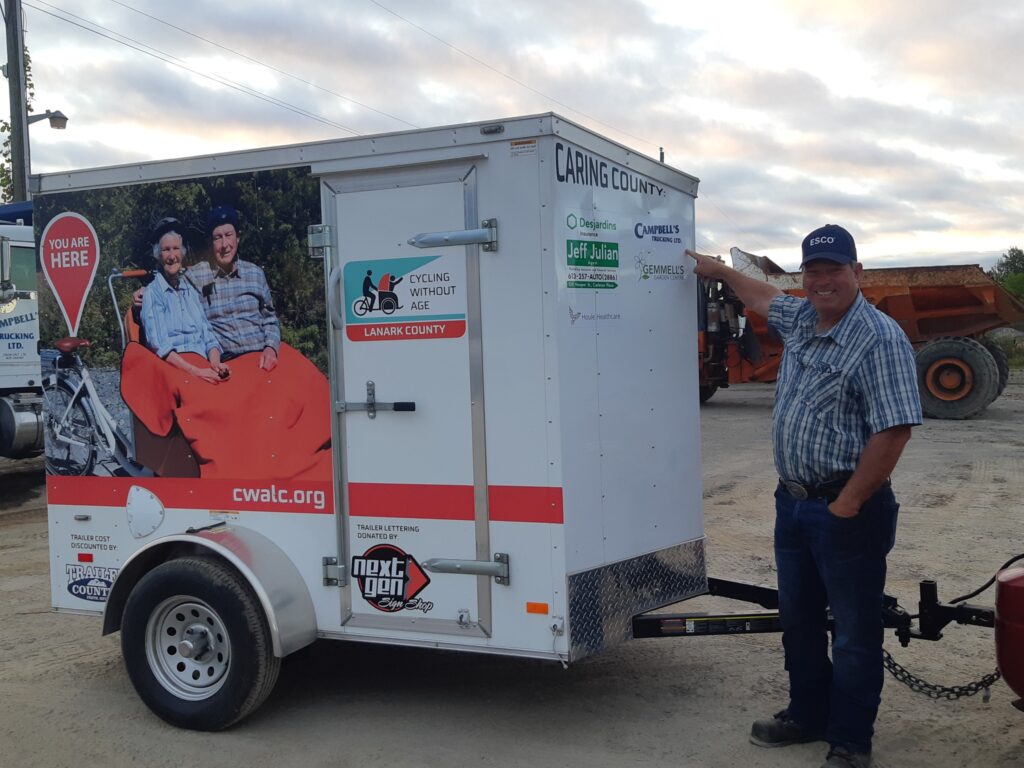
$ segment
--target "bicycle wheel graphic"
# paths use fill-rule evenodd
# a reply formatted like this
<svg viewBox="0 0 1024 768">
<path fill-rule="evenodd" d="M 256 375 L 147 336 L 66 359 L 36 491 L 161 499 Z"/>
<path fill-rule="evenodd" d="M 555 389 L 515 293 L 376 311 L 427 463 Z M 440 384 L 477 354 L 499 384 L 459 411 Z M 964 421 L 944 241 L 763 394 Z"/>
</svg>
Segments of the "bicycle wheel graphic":
<svg viewBox="0 0 1024 768">
<path fill-rule="evenodd" d="M 387 297 L 380 300 L 380 308 L 386 316 L 395 312 L 398 307 L 397 302 L 393 297 Z"/>
<path fill-rule="evenodd" d="M 45 466 L 48 474 L 71 476 L 86 475 L 92 468 L 96 458 L 95 425 L 91 413 L 82 400 L 74 400 L 74 393 L 66 383 L 58 382 L 57 386 L 44 389 L 43 393 L 45 416 Z"/>
<path fill-rule="evenodd" d="M 355 315 L 361 317 L 367 314 L 370 310 L 368 301 L 365 296 L 353 301 L 352 310 Z"/>
</svg>

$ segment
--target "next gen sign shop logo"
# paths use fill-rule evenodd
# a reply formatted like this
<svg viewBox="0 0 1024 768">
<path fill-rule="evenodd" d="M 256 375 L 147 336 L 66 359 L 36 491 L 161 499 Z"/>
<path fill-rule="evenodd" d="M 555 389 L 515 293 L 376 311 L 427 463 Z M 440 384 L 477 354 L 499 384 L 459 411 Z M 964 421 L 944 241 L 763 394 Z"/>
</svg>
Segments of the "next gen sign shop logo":
<svg viewBox="0 0 1024 768">
<path fill-rule="evenodd" d="M 93 602 L 105 602 L 118 572 L 117 568 L 102 567 L 85 564 L 67 564 L 66 569 L 67 589 L 68 593 L 77 598 Z"/>
<path fill-rule="evenodd" d="M 364 599 L 379 611 L 391 613 L 404 609 L 428 612 L 434 607 L 434 603 L 417 598 L 418 594 L 429 585 L 430 579 L 413 556 L 392 545 L 380 544 L 369 549 L 361 556 L 354 556 L 352 562 L 352 574 Z"/>
</svg>

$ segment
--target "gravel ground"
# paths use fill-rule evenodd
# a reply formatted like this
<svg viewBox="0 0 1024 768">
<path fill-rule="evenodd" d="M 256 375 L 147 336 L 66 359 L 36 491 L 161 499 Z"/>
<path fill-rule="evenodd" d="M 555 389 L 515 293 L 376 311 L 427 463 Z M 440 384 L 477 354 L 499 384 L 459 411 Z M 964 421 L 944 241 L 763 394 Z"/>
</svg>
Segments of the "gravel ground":
<svg viewBox="0 0 1024 768">
<path fill-rule="evenodd" d="M 783 706 L 786 684 L 777 635 L 635 641 L 564 670 L 557 665 L 475 655 L 322 642 L 286 662 L 274 695 L 254 716 L 224 734 L 182 732 L 155 719 L 136 698 L 120 662 L 118 636 L 100 637 L 98 618 L 53 614 L 49 609 L 46 520 L 42 500 L 41 461 L 0 464 L 0 768 L 96 765 L 169 767 L 183 764 L 242 765 L 253 768 L 352 766 L 663 766 L 783 768 L 820 765 L 826 748 L 822 743 L 763 751 L 746 740 L 750 722 Z M 940 597 L 947 600 L 984 582 L 1005 559 L 1024 550 L 1020 524 L 1024 494 L 1024 374 L 1016 370 L 1005 394 L 977 419 L 963 422 L 929 421 L 918 429 L 893 480 L 902 505 L 897 545 L 890 559 L 889 591 L 912 607 L 920 578 L 938 579 Z M 773 584 L 770 445 L 768 434 L 772 387 L 745 384 L 718 393 L 702 410 L 705 513 L 711 575 L 765 584 Z M 888 679 L 876 734 L 876 765 L 888 768 L 1008 768 L 1024 764 L 1024 716 L 1010 705 L 1016 697 L 1002 682 L 993 687 L 991 702 L 930 700 Z M 940 643 L 916 641 L 906 650 L 887 640 L 891 653 L 916 674 L 940 684 L 963 684 L 994 669 L 992 630 L 951 626 Z M 701 597 L 676 610 L 750 610 L 745 606 Z M 975 599 L 979 604 L 993 600 L 991 590 Z"/>
</svg>

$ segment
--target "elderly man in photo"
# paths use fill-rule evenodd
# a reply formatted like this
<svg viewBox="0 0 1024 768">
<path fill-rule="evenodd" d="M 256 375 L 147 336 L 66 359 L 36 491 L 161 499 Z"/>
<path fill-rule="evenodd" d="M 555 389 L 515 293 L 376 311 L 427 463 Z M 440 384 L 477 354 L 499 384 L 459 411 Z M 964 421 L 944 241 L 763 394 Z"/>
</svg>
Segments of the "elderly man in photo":
<svg viewBox="0 0 1024 768">
<path fill-rule="evenodd" d="M 750 310 L 764 316 L 785 342 L 773 413 L 774 460 L 780 479 L 776 492 L 775 550 L 783 640 L 790 695 L 789 705 L 771 718 L 754 722 L 749 740 L 764 748 L 821 740 L 831 745 L 823 768 L 866 768 L 870 765 L 873 731 L 883 683 L 882 642 L 882 602 L 886 573 L 886 557 L 894 543 L 898 508 L 889 479 L 911 435 L 911 427 L 922 422 L 913 349 L 897 323 L 871 305 L 859 291 L 861 269 L 852 235 L 840 226 L 827 225 L 810 233 L 801 244 L 804 299 L 784 294 L 771 284 L 744 275 L 711 257 L 688 250 L 698 276 L 726 282 Z M 830 659 L 828 654 L 827 607 L 836 621 Z"/>
<path fill-rule="evenodd" d="M 186 276 L 201 292 L 206 315 L 223 347 L 223 359 L 227 361 L 249 352 L 261 352 L 260 368 L 267 371 L 273 370 L 277 364 L 281 341 L 280 327 L 274 309 L 270 290 L 263 271 L 258 265 L 238 258 L 238 214 L 231 206 L 219 206 L 211 209 L 207 222 L 207 231 L 211 238 L 213 251 L 213 263 L 203 261 L 189 268 Z"/>
</svg>

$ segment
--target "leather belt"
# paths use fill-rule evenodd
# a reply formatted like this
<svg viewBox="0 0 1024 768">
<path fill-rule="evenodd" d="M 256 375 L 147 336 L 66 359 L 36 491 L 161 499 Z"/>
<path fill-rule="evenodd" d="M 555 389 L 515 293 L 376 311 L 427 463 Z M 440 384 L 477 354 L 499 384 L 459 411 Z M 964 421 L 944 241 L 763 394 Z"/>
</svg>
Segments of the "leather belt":
<svg viewBox="0 0 1024 768">
<path fill-rule="evenodd" d="M 802 501 L 811 498 L 821 498 L 833 502 L 841 492 L 851 475 L 847 475 L 842 477 L 816 484 L 803 484 L 793 481 L 780 478 L 780 484 L 794 499 Z"/>
</svg>

